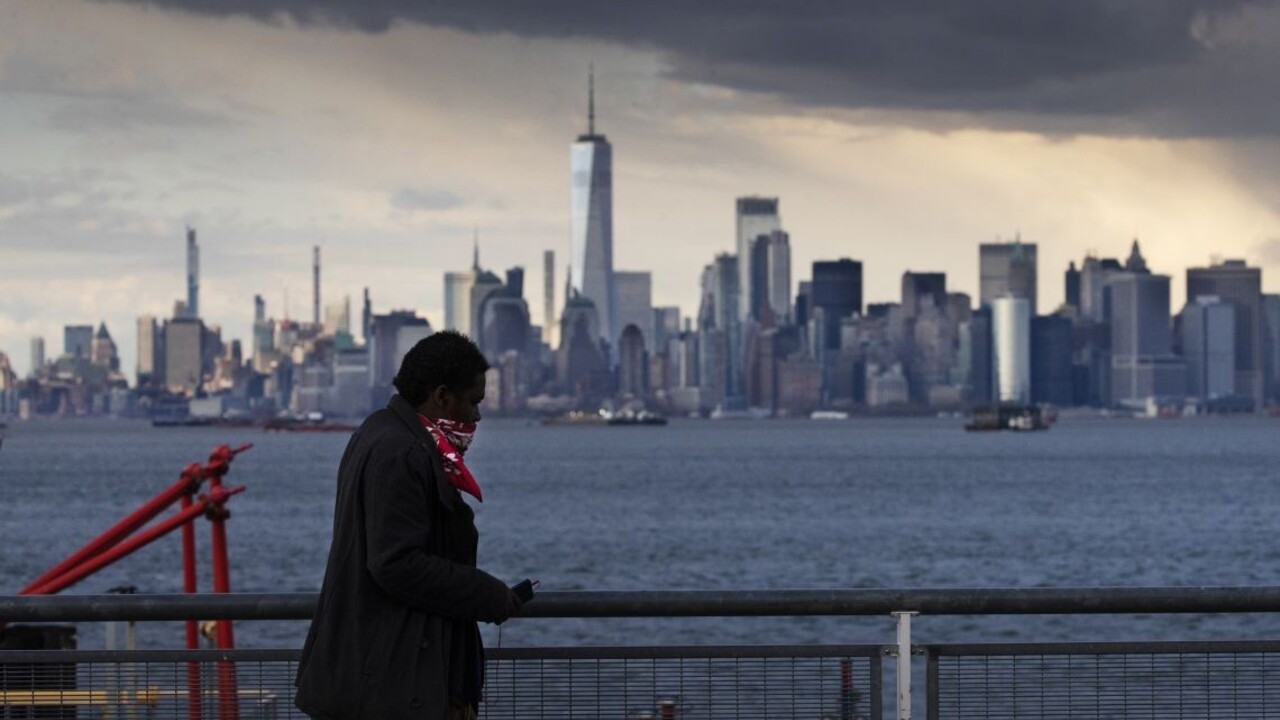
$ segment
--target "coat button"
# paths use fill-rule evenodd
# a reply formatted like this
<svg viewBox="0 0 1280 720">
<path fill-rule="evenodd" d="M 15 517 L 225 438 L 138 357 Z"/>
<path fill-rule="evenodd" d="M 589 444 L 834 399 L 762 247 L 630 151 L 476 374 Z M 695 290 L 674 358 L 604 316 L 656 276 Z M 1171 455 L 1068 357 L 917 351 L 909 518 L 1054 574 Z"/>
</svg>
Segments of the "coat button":
<svg viewBox="0 0 1280 720">
<path fill-rule="evenodd" d="M 417 697 L 413 697 L 410 701 L 410 708 L 420 708 L 422 704 L 420 699 Z"/>
</svg>

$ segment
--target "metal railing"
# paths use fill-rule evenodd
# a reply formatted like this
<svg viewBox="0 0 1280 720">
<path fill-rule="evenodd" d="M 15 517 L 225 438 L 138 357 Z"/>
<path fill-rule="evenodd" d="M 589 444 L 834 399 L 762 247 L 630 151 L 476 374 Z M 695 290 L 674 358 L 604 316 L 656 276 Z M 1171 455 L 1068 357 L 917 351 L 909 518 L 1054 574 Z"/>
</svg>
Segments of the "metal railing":
<svg viewBox="0 0 1280 720">
<path fill-rule="evenodd" d="M 1107 643 L 913 644 L 910 621 L 917 615 L 1260 613 L 1280 611 L 1280 587 L 1194 587 L 1180 588 L 893 589 L 715 592 L 542 592 L 519 619 L 554 618 L 813 616 L 895 616 L 898 632 L 893 645 L 849 645 L 509 648 L 490 651 L 483 718 L 841 718 L 882 718 L 885 674 L 892 676 L 895 687 L 894 715 L 905 720 L 913 716 L 915 657 L 924 657 L 924 706 L 928 718 L 1280 718 L 1280 641 Z M 159 718 L 300 717 L 290 701 L 297 650 L 173 651 L 0 650 L 0 718 L 77 717 Z M 235 620 L 306 620 L 317 600 L 313 594 L 232 595 L 0 597 L 0 619 L 9 622 L 157 621 L 220 618 Z M 218 670 L 235 667 L 234 701 L 218 691 Z"/>
</svg>

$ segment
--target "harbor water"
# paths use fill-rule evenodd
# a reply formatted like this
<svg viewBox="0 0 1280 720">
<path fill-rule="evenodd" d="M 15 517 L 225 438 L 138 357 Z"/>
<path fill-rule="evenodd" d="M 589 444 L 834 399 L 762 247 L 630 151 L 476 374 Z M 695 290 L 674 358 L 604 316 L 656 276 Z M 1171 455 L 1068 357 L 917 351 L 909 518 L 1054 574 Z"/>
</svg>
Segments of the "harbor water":
<svg viewBox="0 0 1280 720">
<path fill-rule="evenodd" d="M 964 433 L 959 420 L 919 419 L 823 421 L 674 421 L 666 427 L 546 426 L 519 419 L 485 419 L 468 458 L 487 498 L 478 508 L 481 566 L 505 580 L 540 579 L 542 590 L 711 590 L 803 588 L 1280 585 L 1280 543 L 1274 532 L 1280 512 L 1280 422 L 1265 417 L 1146 420 L 1069 419 L 1042 433 Z M 234 592 L 315 592 L 321 583 L 331 528 L 336 468 L 347 434 L 270 433 L 250 428 L 158 428 L 136 421 L 46 421 L 10 424 L 0 454 L 0 592 L 10 594 L 173 481 L 187 463 L 204 459 L 215 445 L 253 442 L 255 447 L 235 460 L 227 482 L 248 488 L 230 501 L 229 539 Z M 656 619 L 518 620 L 485 632 L 490 646 L 681 643 L 890 642 L 891 618 Z M 1244 639 L 1280 637 L 1280 613 L 1227 616 L 921 617 L 914 622 L 918 641 L 1041 641 L 1117 639 Z M 65 591 L 96 594 L 127 584 L 146 594 L 181 592 L 180 547 L 176 533 Z M 305 622 L 238 623 L 237 644 L 247 647 L 300 646 Z M 140 630 L 144 647 L 177 647 L 183 638 L 177 624 L 159 623 Z M 209 589 L 208 524 L 200 521 L 201 589 Z M 102 628 L 82 627 L 80 647 L 101 647 Z"/>
</svg>

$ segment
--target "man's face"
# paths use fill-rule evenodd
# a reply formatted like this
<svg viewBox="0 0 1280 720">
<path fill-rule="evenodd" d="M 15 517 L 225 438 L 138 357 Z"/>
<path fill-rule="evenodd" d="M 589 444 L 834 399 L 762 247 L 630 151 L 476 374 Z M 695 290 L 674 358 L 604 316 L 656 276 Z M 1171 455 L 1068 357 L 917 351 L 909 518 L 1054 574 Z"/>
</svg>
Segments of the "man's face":
<svg viewBox="0 0 1280 720">
<path fill-rule="evenodd" d="M 446 389 L 444 394 L 443 415 L 447 419 L 459 422 L 475 423 L 481 420 L 480 406 L 485 396 L 485 373 L 479 373 L 469 388 L 457 393 Z"/>
</svg>

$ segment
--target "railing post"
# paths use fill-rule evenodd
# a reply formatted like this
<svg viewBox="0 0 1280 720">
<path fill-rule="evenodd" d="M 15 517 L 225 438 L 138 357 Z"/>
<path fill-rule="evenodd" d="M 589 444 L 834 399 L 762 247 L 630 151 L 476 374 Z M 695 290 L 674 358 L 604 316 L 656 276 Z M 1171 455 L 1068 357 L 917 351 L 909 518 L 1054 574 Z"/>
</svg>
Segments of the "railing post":
<svg viewBox="0 0 1280 720">
<path fill-rule="evenodd" d="M 911 611 L 899 611 L 891 613 L 897 620 L 897 720 L 912 720 L 912 686 L 911 681 L 912 659 L 911 626 L 911 617 L 919 613 Z"/>
</svg>

